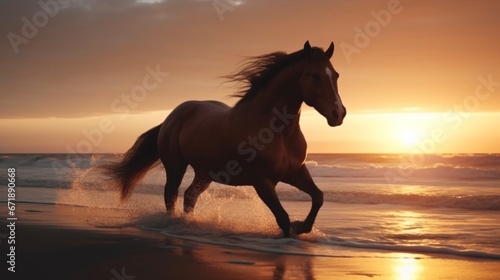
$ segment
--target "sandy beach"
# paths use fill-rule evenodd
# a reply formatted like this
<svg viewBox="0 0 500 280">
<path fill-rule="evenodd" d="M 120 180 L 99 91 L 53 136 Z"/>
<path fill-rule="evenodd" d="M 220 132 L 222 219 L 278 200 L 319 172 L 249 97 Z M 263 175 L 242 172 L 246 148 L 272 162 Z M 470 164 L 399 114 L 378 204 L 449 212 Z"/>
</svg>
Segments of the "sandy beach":
<svg viewBox="0 0 500 280">
<path fill-rule="evenodd" d="M 349 256 L 339 257 L 315 257 L 267 253 L 231 247 L 217 246 L 168 237 L 156 232 L 139 229 L 133 226 L 107 227 L 96 227 L 93 222 L 96 218 L 92 213 L 92 208 L 28 203 L 17 204 L 17 218 L 15 232 L 15 272 L 7 271 L 8 265 L 3 261 L 2 279 L 126 279 L 130 280 L 151 279 L 497 279 L 498 261 L 454 258 L 439 255 L 424 258 L 409 253 L 399 254 L 375 251 L 362 257 Z M 2 213 L 1 256 L 4 261 L 9 250 L 6 241 L 9 233 L 5 231 L 7 218 L 4 210 Z M 6 204 L 2 202 L 1 207 L 6 210 Z"/>
</svg>

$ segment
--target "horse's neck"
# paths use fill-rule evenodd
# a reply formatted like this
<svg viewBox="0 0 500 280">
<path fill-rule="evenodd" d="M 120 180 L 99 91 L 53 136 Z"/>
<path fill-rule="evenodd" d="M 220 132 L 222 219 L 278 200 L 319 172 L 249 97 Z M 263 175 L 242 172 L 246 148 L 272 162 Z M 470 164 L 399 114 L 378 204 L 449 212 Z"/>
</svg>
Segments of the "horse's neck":
<svg viewBox="0 0 500 280">
<path fill-rule="evenodd" d="M 299 79 L 302 73 L 301 68 L 296 65 L 296 66 L 285 69 L 276 74 L 276 76 L 252 99 L 247 105 L 249 110 L 262 115 L 263 117 L 272 118 L 284 113 L 288 115 L 295 114 L 297 119 L 295 121 L 297 124 L 300 116 L 300 109 L 303 102 L 298 84 Z"/>
</svg>

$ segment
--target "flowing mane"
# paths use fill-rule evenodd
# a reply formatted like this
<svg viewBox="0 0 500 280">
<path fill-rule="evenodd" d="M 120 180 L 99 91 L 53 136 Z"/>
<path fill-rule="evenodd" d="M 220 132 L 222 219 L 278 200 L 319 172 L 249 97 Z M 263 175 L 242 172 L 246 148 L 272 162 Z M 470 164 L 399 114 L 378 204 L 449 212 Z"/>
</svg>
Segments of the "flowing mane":
<svg viewBox="0 0 500 280">
<path fill-rule="evenodd" d="M 241 98 L 238 103 L 244 102 L 256 95 L 262 87 L 266 85 L 274 76 L 276 74 L 291 63 L 301 59 L 305 56 L 304 49 L 290 54 L 280 51 L 258 56 L 250 57 L 245 59 L 243 65 L 234 73 L 222 77 L 227 79 L 227 82 L 241 84 L 240 89 L 234 94 L 230 96 L 234 97 L 239 97 Z M 320 48 L 314 47 L 311 51 L 319 51 L 323 52 Z"/>
</svg>

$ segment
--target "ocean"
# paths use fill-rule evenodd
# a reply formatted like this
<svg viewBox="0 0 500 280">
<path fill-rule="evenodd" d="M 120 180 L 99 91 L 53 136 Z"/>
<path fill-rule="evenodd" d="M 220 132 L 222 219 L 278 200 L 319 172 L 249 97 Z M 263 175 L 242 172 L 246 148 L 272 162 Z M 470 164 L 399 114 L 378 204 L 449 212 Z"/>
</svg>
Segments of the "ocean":
<svg viewBox="0 0 500 280">
<path fill-rule="evenodd" d="M 92 207 L 94 215 L 87 223 L 97 227 L 137 227 L 158 232 L 168 236 L 224 246 L 231 246 L 274 253 L 332 257 L 345 256 L 360 256 L 378 254 L 385 257 L 395 254 L 413 253 L 423 258 L 431 256 L 500 259 L 500 154 L 456 154 L 450 155 L 400 154 L 310 154 L 306 163 L 315 181 L 325 195 L 325 201 L 311 233 L 292 238 L 280 238 L 280 231 L 271 213 L 258 197 L 252 187 L 232 187 L 212 183 L 211 187 L 200 196 L 193 215 L 187 216 L 181 213 L 182 197 L 178 203 L 176 217 L 166 217 L 163 199 L 164 171 L 162 166 L 155 166 L 134 191 L 131 199 L 125 203 L 120 203 L 117 192 L 109 181 L 95 167 L 107 162 L 119 160 L 119 154 L 2 154 L 0 161 L 0 201 L 7 201 L 7 169 L 16 168 L 16 199 L 18 203 L 44 203 Z M 281 182 L 277 187 L 280 199 L 293 220 L 303 220 L 310 209 L 309 196 Z M 189 169 L 180 188 L 181 195 L 193 178 L 193 171 Z M 129 213 L 127 220 L 115 219 L 110 210 Z"/>
</svg>

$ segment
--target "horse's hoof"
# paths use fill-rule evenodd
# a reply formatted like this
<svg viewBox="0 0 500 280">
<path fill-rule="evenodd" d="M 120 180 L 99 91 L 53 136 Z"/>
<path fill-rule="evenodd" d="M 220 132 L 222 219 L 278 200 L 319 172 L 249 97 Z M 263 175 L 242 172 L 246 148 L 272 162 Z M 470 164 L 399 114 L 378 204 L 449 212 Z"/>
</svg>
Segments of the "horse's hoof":
<svg viewBox="0 0 500 280">
<path fill-rule="evenodd" d="M 176 215 L 175 211 L 167 211 L 166 214 L 167 218 L 172 218 L 176 216 Z"/>
<path fill-rule="evenodd" d="M 295 221 L 293 222 L 292 222 L 290 227 L 290 231 L 292 235 L 299 235 L 305 233 L 310 232 L 303 221 Z"/>
</svg>

